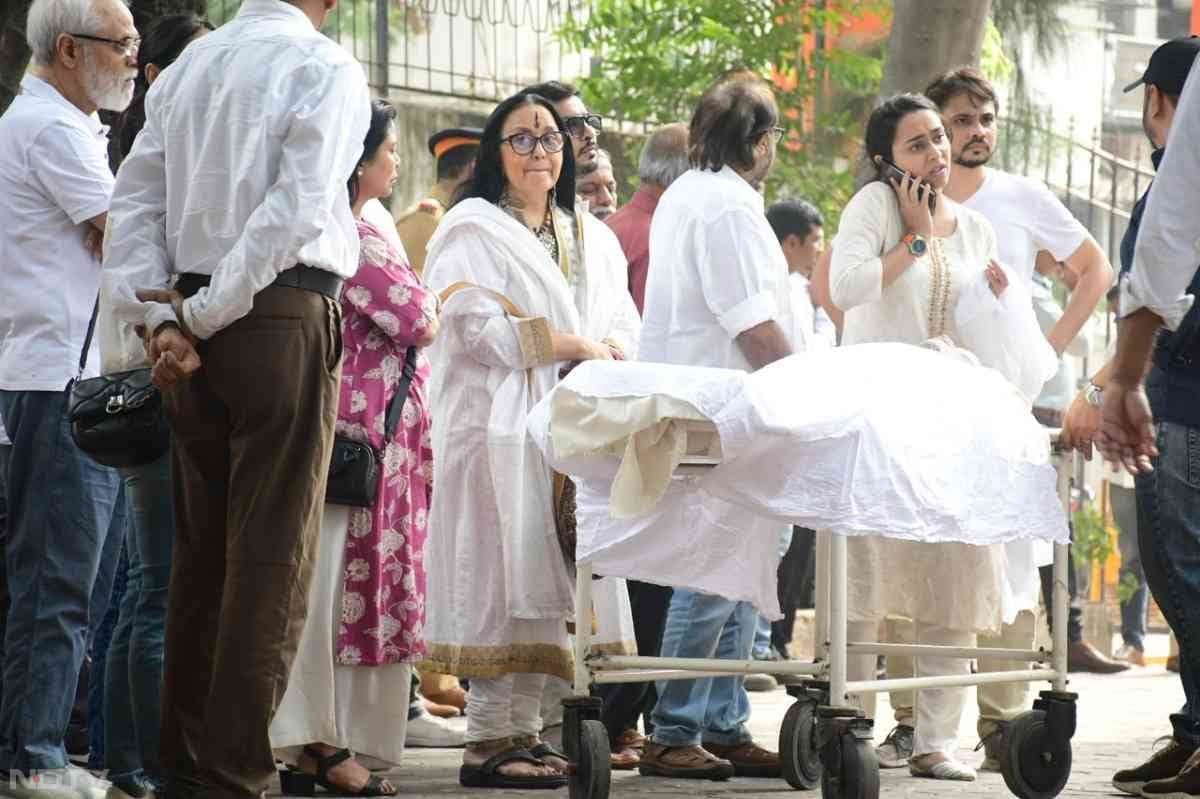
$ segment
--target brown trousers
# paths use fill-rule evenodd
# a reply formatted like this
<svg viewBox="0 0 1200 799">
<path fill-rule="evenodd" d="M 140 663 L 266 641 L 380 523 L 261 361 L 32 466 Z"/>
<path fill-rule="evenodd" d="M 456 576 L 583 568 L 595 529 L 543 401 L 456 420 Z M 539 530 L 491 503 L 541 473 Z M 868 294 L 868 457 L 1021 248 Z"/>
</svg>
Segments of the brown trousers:
<svg viewBox="0 0 1200 799">
<path fill-rule="evenodd" d="M 221 799 L 259 797 L 275 773 L 268 728 L 285 690 L 305 618 L 337 411 L 341 348 L 339 307 L 326 297 L 305 290 L 271 286 L 257 294 L 251 313 L 198 346 L 202 367 L 191 379 L 172 388 L 165 397 L 173 435 L 173 487 L 177 523 L 166 624 L 161 757 L 176 795 Z"/>
</svg>

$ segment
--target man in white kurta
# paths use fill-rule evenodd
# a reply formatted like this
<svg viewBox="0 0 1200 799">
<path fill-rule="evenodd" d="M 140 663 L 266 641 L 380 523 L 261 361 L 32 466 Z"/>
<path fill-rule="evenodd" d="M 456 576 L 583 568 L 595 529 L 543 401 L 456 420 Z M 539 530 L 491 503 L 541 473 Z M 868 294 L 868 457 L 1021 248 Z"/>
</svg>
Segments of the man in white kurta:
<svg viewBox="0 0 1200 799">
<path fill-rule="evenodd" d="M 650 259 L 640 351 L 642 360 L 685 365 L 753 370 L 791 353 L 788 336 L 792 326 L 786 261 L 764 214 L 763 199 L 756 189 L 772 165 L 775 147 L 776 106 L 766 86 L 743 76 L 723 80 L 704 94 L 691 125 L 693 169 L 677 179 L 661 198 L 650 231 Z M 750 705 L 740 677 L 662 682 L 652 718 L 654 730 L 639 769 L 645 775 L 721 779 L 737 774 L 767 776 L 779 773 L 778 756 L 755 745 L 746 727 Z M 676 587 L 670 606 L 660 654 L 665 657 L 748 659 L 757 613 L 751 604 Z M 730 536 L 778 536 L 782 525 L 731 506 L 706 521 Z M 736 146 L 722 148 L 721 130 L 752 130 L 739 163 L 723 162 Z M 689 530 L 670 531 L 683 543 L 690 539 Z M 736 126 L 734 116 L 749 120 L 745 127 Z"/>
</svg>

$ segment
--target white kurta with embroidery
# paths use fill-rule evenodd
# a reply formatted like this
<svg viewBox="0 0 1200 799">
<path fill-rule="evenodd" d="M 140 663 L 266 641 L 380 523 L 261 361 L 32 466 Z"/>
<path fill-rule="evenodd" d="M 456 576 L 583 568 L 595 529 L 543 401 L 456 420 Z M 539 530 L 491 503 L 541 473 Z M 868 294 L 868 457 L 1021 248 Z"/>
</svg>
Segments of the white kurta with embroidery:
<svg viewBox="0 0 1200 799">
<path fill-rule="evenodd" d="M 480 199 L 461 201 L 444 216 L 429 246 L 424 279 L 436 292 L 462 280 L 505 295 L 525 316 L 511 317 L 493 295 L 480 290 L 461 290 L 443 305 L 439 338 L 429 350 L 432 366 L 433 448 L 436 454 L 428 549 L 428 616 L 425 630 L 431 669 L 468 677 L 491 678 L 510 673 L 545 673 L 571 679 L 572 665 L 565 623 L 573 615 L 573 584 L 556 539 L 552 505 L 552 472 L 526 434 L 527 411 L 555 385 L 561 364 L 553 361 L 549 334 L 551 330 L 617 341 L 630 356 L 636 352 L 637 314 L 625 289 L 623 265 L 614 261 L 594 218 L 583 218 L 586 266 L 567 278 L 530 231 L 499 208 Z"/>
<path fill-rule="evenodd" d="M 957 226 L 949 237 L 932 239 L 929 250 L 887 287 L 883 288 L 881 255 L 896 246 L 904 231 L 894 190 L 876 181 L 859 191 L 844 210 L 833 248 L 831 291 L 834 304 L 846 311 L 842 345 L 888 341 L 915 344 L 940 337 L 977 355 L 984 365 L 997 368 L 1029 398 L 1053 372 L 1053 354 L 1035 324 L 1027 292 L 1010 270 L 1008 287 L 1000 301 L 988 295 L 984 272 L 989 260 L 997 258 L 995 233 L 982 215 L 955 204 Z M 1037 582 L 1025 579 L 1027 568 L 1013 569 L 1010 580 L 1009 554 L 1004 545 L 928 544 L 872 536 L 849 539 L 849 603 L 851 620 L 870 620 L 892 613 L 935 625 L 968 631 L 994 631 L 1037 603 Z"/>
</svg>

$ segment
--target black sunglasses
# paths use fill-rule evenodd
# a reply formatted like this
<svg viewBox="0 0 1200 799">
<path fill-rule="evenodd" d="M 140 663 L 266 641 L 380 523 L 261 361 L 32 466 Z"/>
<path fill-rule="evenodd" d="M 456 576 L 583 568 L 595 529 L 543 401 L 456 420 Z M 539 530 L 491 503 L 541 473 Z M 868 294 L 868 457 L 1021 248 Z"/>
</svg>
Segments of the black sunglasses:
<svg viewBox="0 0 1200 799">
<path fill-rule="evenodd" d="M 602 125 L 603 121 L 601 116 L 597 114 L 588 114 L 566 117 L 563 119 L 564 127 L 572 136 L 579 137 L 585 133 L 585 127 L 589 127 L 598 132 L 602 131 Z"/>
</svg>

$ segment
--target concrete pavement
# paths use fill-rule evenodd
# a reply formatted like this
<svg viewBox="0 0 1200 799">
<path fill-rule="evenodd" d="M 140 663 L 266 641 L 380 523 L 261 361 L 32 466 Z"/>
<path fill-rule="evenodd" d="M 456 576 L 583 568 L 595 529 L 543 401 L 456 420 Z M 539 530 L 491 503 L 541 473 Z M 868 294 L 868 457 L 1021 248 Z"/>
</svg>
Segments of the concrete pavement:
<svg viewBox="0 0 1200 799">
<path fill-rule="evenodd" d="M 1120 796 L 1109 783 L 1114 771 L 1140 762 L 1151 753 L 1155 739 L 1170 732 L 1166 716 L 1179 708 L 1184 697 L 1177 677 L 1157 666 L 1113 676 L 1073 675 L 1071 690 L 1080 693 L 1078 730 L 1073 742 L 1074 767 L 1064 797 Z M 763 799 L 795 794 L 784 781 L 737 779 L 722 783 L 647 778 L 627 772 L 613 774 L 612 798 L 645 797 L 661 799 L 704 799 L 708 797 L 736 797 L 740 799 Z M 400 796 L 472 797 L 480 799 L 489 792 L 460 788 L 456 778 L 462 750 L 408 749 L 403 767 L 389 775 L 400 788 Z M 882 771 L 882 797 L 913 797 L 917 799 L 996 797 L 1010 796 L 1000 774 L 982 774 L 976 783 L 947 783 L 911 778 L 905 769 Z M 774 749 L 777 744 L 779 726 L 791 700 L 782 689 L 772 692 L 751 694 L 753 702 L 751 726 L 758 741 Z M 976 712 L 973 694 L 962 724 L 963 760 L 977 765 L 983 753 L 974 753 Z M 876 739 L 881 742 L 890 730 L 891 713 L 884 696 L 880 696 Z M 565 790 L 557 792 L 537 791 L 508 791 L 496 795 L 508 797 L 565 797 Z"/>
</svg>

